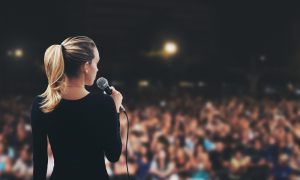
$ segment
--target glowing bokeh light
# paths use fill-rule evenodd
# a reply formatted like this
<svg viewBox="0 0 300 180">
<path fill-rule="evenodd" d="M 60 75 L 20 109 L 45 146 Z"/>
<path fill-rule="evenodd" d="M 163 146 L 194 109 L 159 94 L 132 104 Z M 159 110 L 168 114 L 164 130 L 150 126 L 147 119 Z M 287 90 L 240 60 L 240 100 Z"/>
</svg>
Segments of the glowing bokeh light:
<svg viewBox="0 0 300 180">
<path fill-rule="evenodd" d="M 24 54 L 23 53 L 22 50 L 18 49 L 15 51 L 15 56 L 20 57 Z"/>
<path fill-rule="evenodd" d="M 177 47 L 175 43 L 174 43 L 168 42 L 170 43 L 166 43 L 165 46 L 165 51 L 171 54 L 176 52 L 177 51 Z"/>
</svg>

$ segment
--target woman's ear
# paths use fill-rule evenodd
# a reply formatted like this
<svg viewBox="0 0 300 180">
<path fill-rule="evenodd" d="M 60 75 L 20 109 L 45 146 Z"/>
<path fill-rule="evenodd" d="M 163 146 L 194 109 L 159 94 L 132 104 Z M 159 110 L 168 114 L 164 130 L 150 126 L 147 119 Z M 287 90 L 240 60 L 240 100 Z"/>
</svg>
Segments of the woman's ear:
<svg viewBox="0 0 300 180">
<path fill-rule="evenodd" d="M 88 63 L 87 61 L 84 65 L 84 72 L 87 72 L 88 70 Z"/>
</svg>

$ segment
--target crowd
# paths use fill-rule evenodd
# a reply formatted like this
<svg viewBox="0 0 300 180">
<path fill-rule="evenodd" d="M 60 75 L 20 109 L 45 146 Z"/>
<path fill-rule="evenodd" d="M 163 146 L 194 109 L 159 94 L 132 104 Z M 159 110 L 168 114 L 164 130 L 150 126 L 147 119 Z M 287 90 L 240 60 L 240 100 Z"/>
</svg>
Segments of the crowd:
<svg viewBox="0 0 300 180">
<path fill-rule="evenodd" d="M 132 101 L 128 100 L 131 96 L 120 90 L 124 96 L 123 103 L 129 118 L 129 130 L 127 147 L 128 169 L 131 180 L 185 180 L 189 179 L 252 180 L 300 180 L 300 99 L 283 99 L 278 100 L 253 98 L 248 96 L 229 96 L 213 98 L 175 91 L 166 95 L 157 95 L 147 103 L 147 98 L 140 97 L 140 101 L 136 100 Z M 33 98 L 15 98 L 3 97 L 0 101 L 0 178 L 8 180 L 32 179 L 32 146 L 30 123 L 30 110 Z M 126 115 L 120 111 L 120 131 L 123 145 L 122 153 L 118 162 L 112 163 L 105 159 L 107 171 L 112 180 L 127 179 L 126 154 L 126 144 L 128 124 Z M 48 170 L 47 175 L 49 179 L 53 169 L 53 158 L 50 145 L 48 143 Z"/>
</svg>

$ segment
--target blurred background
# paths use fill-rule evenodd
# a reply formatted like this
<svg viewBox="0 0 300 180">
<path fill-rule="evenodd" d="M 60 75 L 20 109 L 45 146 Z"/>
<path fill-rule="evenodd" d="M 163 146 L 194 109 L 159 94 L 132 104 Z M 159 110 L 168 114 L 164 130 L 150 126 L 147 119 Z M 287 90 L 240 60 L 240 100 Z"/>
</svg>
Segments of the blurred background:
<svg viewBox="0 0 300 180">
<path fill-rule="evenodd" d="M 46 90 L 48 83 L 44 67 L 44 53 L 49 46 L 60 43 L 68 37 L 81 35 L 89 37 L 95 41 L 100 55 L 97 78 L 104 77 L 124 96 L 123 103 L 129 118 L 128 167 L 132 179 L 147 180 L 172 179 L 275 179 L 300 179 L 300 70 L 300 12 L 296 1 L 273 3 L 262 1 L 258 3 L 197 0 L 113 0 L 33 1 L 1 0 L 0 5 L 0 135 L 0 179 L 32 179 L 32 137 L 30 124 L 31 106 L 35 97 Z M 127 179 L 127 171 L 125 161 L 125 149 L 127 130 L 127 120 L 124 114 L 120 113 L 121 132 L 123 145 L 123 153 L 117 163 L 111 163 L 106 159 L 107 172 L 112 179 Z M 50 145 L 48 151 L 49 156 L 47 178 L 51 175 L 54 163 Z M 87 91 L 99 93 L 103 92 L 95 85 L 86 87 Z M 115 166 L 121 169 L 117 172 Z"/>
</svg>

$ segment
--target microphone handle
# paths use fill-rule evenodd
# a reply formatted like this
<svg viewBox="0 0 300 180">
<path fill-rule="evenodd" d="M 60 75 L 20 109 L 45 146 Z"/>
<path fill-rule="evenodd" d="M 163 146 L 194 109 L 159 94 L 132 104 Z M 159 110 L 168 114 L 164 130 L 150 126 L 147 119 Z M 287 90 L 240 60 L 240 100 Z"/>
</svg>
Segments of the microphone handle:
<svg viewBox="0 0 300 180">
<path fill-rule="evenodd" d="M 104 91 L 109 95 L 113 94 L 112 93 L 112 92 L 109 86 L 105 88 Z M 125 111 L 125 109 L 122 105 L 121 103 L 120 107 L 123 112 Z"/>
<path fill-rule="evenodd" d="M 120 107 L 123 112 L 125 111 L 125 109 L 122 105 L 121 103 Z"/>
</svg>

